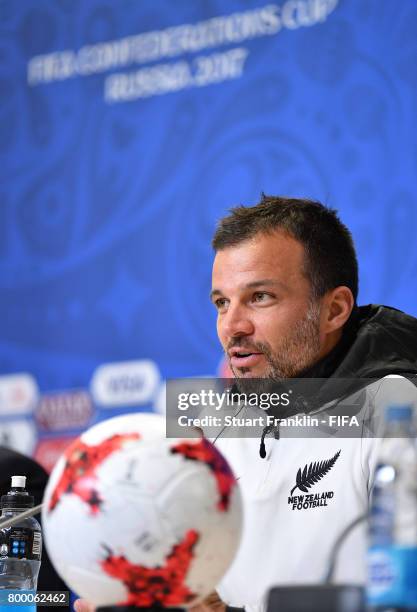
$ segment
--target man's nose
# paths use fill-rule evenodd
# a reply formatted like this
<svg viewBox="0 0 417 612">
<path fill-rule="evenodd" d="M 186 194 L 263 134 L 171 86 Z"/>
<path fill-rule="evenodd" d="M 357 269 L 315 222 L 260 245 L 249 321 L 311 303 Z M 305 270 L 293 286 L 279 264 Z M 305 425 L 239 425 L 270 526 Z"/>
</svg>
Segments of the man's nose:
<svg viewBox="0 0 417 612">
<path fill-rule="evenodd" d="M 229 337 L 235 337 L 251 335 L 254 331 L 254 326 L 249 314 L 244 306 L 240 305 L 230 305 L 228 310 L 223 319 L 223 332 Z"/>
</svg>

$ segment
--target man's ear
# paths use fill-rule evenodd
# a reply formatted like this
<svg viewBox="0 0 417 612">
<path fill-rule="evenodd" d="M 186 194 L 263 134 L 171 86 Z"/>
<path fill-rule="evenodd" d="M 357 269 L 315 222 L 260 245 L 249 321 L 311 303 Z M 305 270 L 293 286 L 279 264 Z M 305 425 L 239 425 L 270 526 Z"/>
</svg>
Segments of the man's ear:
<svg viewBox="0 0 417 612">
<path fill-rule="evenodd" d="M 325 305 L 323 312 L 325 319 L 323 323 L 325 333 L 331 333 L 335 331 L 340 330 L 347 321 L 351 313 L 354 306 L 354 299 L 351 290 L 345 286 L 339 286 L 327 293 L 324 299 Z"/>
</svg>

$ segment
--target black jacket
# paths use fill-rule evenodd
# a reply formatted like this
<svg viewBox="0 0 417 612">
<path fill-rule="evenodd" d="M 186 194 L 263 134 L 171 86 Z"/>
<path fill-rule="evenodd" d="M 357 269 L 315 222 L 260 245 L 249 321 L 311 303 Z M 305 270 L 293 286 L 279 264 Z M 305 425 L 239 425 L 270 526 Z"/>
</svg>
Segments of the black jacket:
<svg viewBox="0 0 417 612">
<path fill-rule="evenodd" d="M 417 373 L 417 319 L 398 310 L 387 306 L 370 305 L 355 308 L 346 327 L 341 340 L 333 350 L 322 360 L 304 373 L 304 377 L 325 378 L 331 377 L 344 378 L 373 378 L 378 379 L 391 374 L 412 375 Z"/>
<path fill-rule="evenodd" d="M 408 378 L 417 386 L 417 319 L 394 308 L 376 305 L 355 307 L 343 331 L 342 338 L 330 353 L 317 363 L 298 375 L 297 379 L 291 379 L 291 387 L 294 392 L 294 399 L 284 410 L 282 406 L 274 409 L 268 408 L 267 413 L 279 418 L 287 418 L 300 413 L 306 414 L 316 410 L 328 402 L 346 397 L 370 384 L 372 380 L 376 380 L 392 374 L 402 375 Z M 268 426 L 263 429 L 260 446 L 260 456 L 265 457 L 264 439 L 266 435 L 279 436 L 276 426 Z M 253 385 L 251 379 L 238 382 L 240 386 Z"/>
</svg>

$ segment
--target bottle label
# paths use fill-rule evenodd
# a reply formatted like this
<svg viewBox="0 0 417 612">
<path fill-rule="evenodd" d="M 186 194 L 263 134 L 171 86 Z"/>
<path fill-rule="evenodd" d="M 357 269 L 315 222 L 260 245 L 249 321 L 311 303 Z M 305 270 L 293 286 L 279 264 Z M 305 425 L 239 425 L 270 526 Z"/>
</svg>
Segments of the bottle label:
<svg viewBox="0 0 417 612">
<path fill-rule="evenodd" d="M 395 492 L 392 483 L 386 481 L 389 476 L 388 470 L 393 468 L 384 464 L 378 464 L 375 477 L 375 483 L 372 496 L 372 503 L 370 521 L 370 535 L 371 541 L 374 546 L 389 546 L 393 542 L 395 507 Z"/>
<path fill-rule="evenodd" d="M 42 536 L 40 531 L 35 531 L 28 528 L 12 527 L 12 528 L 1 530 L 0 535 L 0 554 L 9 558 L 35 560 L 39 561 L 41 559 L 42 543 Z"/>
<path fill-rule="evenodd" d="M 385 605 L 394 606 L 417 607 L 417 547 L 383 546 L 374 546 L 368 552 L 368 584 L 367 595 L 369 604 L 375 606 Z"/>
</svg>

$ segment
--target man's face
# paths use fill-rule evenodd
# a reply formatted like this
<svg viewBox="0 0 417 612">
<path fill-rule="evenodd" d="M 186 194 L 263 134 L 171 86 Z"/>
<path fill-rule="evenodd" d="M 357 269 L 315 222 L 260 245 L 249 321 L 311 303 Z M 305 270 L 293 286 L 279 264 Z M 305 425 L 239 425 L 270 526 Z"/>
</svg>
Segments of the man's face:
<svg viewBox="0 0 417 612">
<path fill-rule="evenodd" d="M 217 330 L 220 341 L 228 357 L 232 371 L 236 377 L 279 378 L 294 377 L 318 360 L 321 346 L 320 335 L 320 302 L 311 300 L 311 285 L 304 273 L 304 246 L 295 239 L 280 231 L 269 234 L 257 234 L 254 238 L 219 251 L 216 255 L 213 267 L 212 300 L 218 311 Z"/>
</svg>

